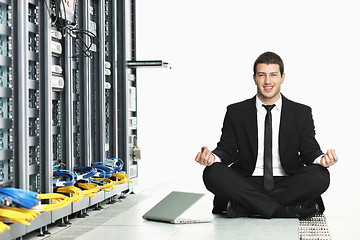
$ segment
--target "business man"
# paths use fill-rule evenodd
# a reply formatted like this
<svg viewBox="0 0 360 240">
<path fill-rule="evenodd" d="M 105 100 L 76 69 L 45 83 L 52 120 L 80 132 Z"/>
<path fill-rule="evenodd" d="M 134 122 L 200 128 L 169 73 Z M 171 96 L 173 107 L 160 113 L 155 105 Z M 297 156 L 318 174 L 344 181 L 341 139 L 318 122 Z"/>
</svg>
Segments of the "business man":
<svg viewBox="0 0 360 240">
<path fill-rule="evenodd" d="M 283 60 L 276 54 L 268 51 L 259 56 L 254 63 L 254 73 L 253 78 L 257 87 L 257 95 L 250 99 L 228 106 L 223 125 L 221 138 L 217 145 L 216 149 L 211 152 L 207 147 L 203 147 L 194 160 L 206 167 L 203 174 L 205 187 L 215 195 L 213 213 L 226 213 L 228 217 L 246 217 L 257 215 L 267 218 L 277 217 L 282 218 L 296 218 L 303 219 L 311 217 L 325 209 L 320 195 L 327 190 L 330 180 L 329 172 L 327 168 L 335 164 L 339 159 L 332 148 L 324 154 L 315 138 L 314 124 L 310 107 L 291 101 L 281 94 L 281 87 L 285 78 Z"/>
</svg>

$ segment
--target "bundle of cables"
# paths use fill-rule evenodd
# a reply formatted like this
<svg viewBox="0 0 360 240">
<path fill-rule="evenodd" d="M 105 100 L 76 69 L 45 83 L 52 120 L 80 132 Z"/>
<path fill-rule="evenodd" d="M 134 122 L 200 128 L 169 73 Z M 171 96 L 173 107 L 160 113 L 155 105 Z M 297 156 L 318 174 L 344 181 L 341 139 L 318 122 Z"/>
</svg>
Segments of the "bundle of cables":
<svg viewBox="0 0 360 240">
<path fill-rule="evenodd" d="M 129 179 L 128 175 L 127 174 L 118 172 L 119 173 L 114 173 L 116 174 L 112 175 L 118 179 L 120 179 L 120 182 L 119 180 L 115 181 L 114 182 L 115 185 L 127 183 L 126 182 L 132 183 L 133 181 Z"/>
<path fill-rule="evenodd" d="M 124 165 L 124 163 L 122 159 L 118 158 L 108 158 L 107 161 L 108 162 L 111 164 L 111 162 L 114 169 L 114 172 L 120 172 L 122 169 Z"/>
<path fill-rule="evenodd" d="M 95 183 L 89 183 L 79 182 L 78 181 L 77 186 L 83 189 L 87 189 L 82 193 L 87 197 L 92 197 L 99 193 L 100 187 Z"/>
<path fill-rule="evenodd" d="M 0 188 L 0 203 L 2 206 L 6 205 L 8 206 L 14 204 L 16 204 L 22 207 L 29 209 L 31 209 L 39 203 L 40 199 L 36 196 L 39 194 L 31 191 L 13 188 Z"/>
<path fill-rule="evenodd" d="M 34 218 L 40 214 L 40 213 L 31 209 L 35 206 L 41 201 L 37 196 L 37 193 L 30 191 L 20 189 L 12 188 L 0 188 L 0 206 L 8 206 L 6 207 L 0 207 L 0 233 L 6 230 L 10 230 L 10 227 L 4 223 L 5 221 L 22 223 L 27 225 L 31 224 L 29 222 L 33 221 Z M 21 208 L 9 207 L 10 206 L 17 206 Z"/>
<path fill-rule="evenodd" d="M 53 185 L 56 186 L 72 186 L 76 183 L 77 175 L 72 172 L 68 170 L 59 170 L 54 174 L 60 177 L 65 177 L 66 179 L 66 181 L 60 181 L 59 179 L 53 180 Z"/>
<path fill-rule="evenodd" d="M 62 193 L 73 193 L 73 195 L 70 199 L 71 202 L 76 202 L 81 200 L 82 198 L 83 200 L 84 195 L 81 189 L 74 186 L 65 186 L 67 187 L 62 187 L 57 189 L 57 192 Z"/>
<path fill-rule="evenodd" d="M 3 231 L 10 230 L 10 227 L 2 221 L 0 221 L 0 235 Z"/>
<path fill-rule="evenodd" d="M 37 211 L 32 210 L 23 208 L 7 207 L 3 208 L 0 208 L 0 219 L 1 221 L 10 220 L 11 222 L 15 222 L 20 223 L 27 225 L 31 225 L 30 224 L 29 222 L 33 221 L 35 217 L 36 217 L 41 214 Z"/>
<path fill-rule="evenodd" d="M 79 52 L 75 55 L 71 57 L 73 58 L 86 57 L 90 58 L 94 58 L 97 47 L 100 43 L 98 38 L 95 33 L 84 29 L 79 29 L 74 26 L 68 21 L 67 16 L 65 12 L 66 7 L 65 6 L 65 1 L 61 0 L 52 0 L 50 9 L 45 0 L 45 5 L 50 16 L 52 21 L 52 25 L 55 25 L 61 32 L 64 37 L 67 33 L 72 38 L 77 47 L 78 51 Z M 94 51 L 93 45 L 97 46 Z"/>
<path fill-rule="evenodd" d="M 94 162 L 92 166 L 98 170 L 97 174 L 95 174 L 95 177 L 99 178 L 103 178 L 103 181 L 106 178 L 110 178 L 114 173 L 114 169 L 109 163 L 103 162 Z M 101 164 L 105 164 L 105 165 L 101 165 Z M 108 166 L 105 166 L 106 164 Z"/>
<path fill-rule="evenodd" d="M 103 181 L 103 183 L 106 183 L 103 185 L 98 187 L 101 189 L 103 189 L 103 191 L 107 192 L 111 192 L 113 189 L 115 184 L 111 179 L 105 178 Z M 100 180 L 99 178 L 95 178 L 96 180 Z"/>
<path fill-rule="evenodd" d="M 76 168 L 77 176 L 77 180 L 87 179 L 92 177 L 97 173 L 97 169 L 93 167 L 89 166 L 80 166 Z"/>
<path fill-rule="evenodd" d="M 43 212 L 51 211 L 59 209 L 64 207 L 70 204 L 71 203 L 70 198 L 62 194 L 56 193 L 47 193 L 43 194 L 38 194 L 38 197 L 43 200 L 44 199 L 51 199 L 55 203 L 42 205 L 40 204 L 34 208 L 37 210 Z"/>
</svg>

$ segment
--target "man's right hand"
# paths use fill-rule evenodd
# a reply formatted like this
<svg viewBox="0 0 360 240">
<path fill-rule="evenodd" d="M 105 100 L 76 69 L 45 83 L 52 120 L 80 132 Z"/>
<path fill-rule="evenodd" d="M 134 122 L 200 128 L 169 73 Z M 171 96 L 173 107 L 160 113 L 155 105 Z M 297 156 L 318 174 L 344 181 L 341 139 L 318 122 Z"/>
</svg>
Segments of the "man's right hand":
<svg viewBox="0 0 360 240">
<path fill-rule="evenodd" d="M 195 159 L 195 161 L 202 165 L 206 166 L 210 166 L 214 163 L 215 159 L 215 157 L 209 149 L 205 146 L 201 148 L 201 152 L 198 153 Z"/>
</svg>

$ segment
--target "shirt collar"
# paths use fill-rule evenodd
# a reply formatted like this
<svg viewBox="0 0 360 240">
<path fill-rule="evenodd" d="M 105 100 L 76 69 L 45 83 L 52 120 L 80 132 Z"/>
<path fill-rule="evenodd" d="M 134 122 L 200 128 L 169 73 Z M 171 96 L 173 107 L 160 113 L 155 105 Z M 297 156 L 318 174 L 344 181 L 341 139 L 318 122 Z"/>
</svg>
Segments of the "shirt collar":
<svg viewBox="0 0 360 240">
<path fill-rule="evenodd" d="M 281 111 L 282 103 L 282 96 L 280 93 L 280 98 L 274 103 L 275 105 L 275 109 L 278 109 L 276 110 Z M 256 99 L 256 106 L 257 110 L 262 109 L 266 109 L 262 107 L 263 104 L 259 98 L 257 94 Z"/>
</svg>

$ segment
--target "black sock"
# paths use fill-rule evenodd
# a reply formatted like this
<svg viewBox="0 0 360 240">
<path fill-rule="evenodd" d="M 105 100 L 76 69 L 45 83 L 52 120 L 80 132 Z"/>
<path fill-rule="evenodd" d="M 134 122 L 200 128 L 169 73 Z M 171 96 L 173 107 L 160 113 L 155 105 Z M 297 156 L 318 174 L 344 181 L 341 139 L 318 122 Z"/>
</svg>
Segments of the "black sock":
<svg viewBox="0 0 360 240">
<path fill-rule="evenodd" d="M 278 207 L 273 214 L 272 218 L 273 217 L 278 218 L 286 218 L 287 216 L 287 214 L 286 207 L 281 205 L 281 206 Z"/>
</svg>

